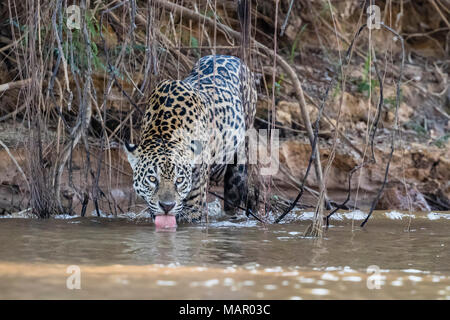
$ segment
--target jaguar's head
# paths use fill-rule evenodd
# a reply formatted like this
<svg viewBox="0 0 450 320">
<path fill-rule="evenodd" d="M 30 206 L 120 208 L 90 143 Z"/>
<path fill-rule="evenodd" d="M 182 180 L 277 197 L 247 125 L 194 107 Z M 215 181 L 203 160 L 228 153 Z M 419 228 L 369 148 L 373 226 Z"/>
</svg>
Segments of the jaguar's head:
<svg viewBox="0 0 450 320">
<path fill-rule="evenodd" d="M 182 216 L 182 212 L 184 201 L 191 190 L 192 184 L 192 168 L 190 162 L 183 160 L 183 156 L 175 152 L 171 152 L 167 150 L 167 145 L 162 145 L 157 140 L 149 144 L 147 143 L 145 148 L 137 145 L 131 145 L 126 142 L 124 148 L 133 171 L 133 185 L 136 193 L 146 201 L 149 207 L 151 214 L 155 217 L 162 215 L 172 215 L 176 217 Z"/>
</svg>

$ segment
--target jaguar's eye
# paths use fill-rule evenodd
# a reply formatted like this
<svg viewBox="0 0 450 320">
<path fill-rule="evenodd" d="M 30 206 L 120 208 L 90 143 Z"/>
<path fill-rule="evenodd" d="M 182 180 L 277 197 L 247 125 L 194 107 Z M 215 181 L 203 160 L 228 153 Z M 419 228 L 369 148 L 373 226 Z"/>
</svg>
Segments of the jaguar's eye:
<svg viewBox="0 0 450 320">
<path fill-rule="evenodd" d="M 184 178 L 182 177 L 178 177 L 180 178 L 177 178 L 176 182 L 177 184 L 181 184 L 184 180 Z"/>
<path fill-rule="evenodd" d="M 148 179 L 150 182 L 155 183 L 157 181 L 156 177 L 152 176 L 151 175 Z"/>
</svg>

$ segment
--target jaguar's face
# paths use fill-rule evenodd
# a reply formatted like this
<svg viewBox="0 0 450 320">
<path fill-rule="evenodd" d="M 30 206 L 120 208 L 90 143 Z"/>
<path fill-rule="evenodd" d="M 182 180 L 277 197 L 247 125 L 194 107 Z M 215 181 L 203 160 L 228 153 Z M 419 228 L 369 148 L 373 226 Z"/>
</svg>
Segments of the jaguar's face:
<svg viewBox="0 0 450 320">
<path fill-rule="evenodd" d="M 162 156 L 155 153 L 155 157 L 148 154 L 140 155 L 135 146 L 126 145 L 125 147 L 130 164 L 133 170 L 133 185 L 136 193 L 146 201 L 153 215 L 171 215 L 178 216 L 182 214 L 183 204 L 191 189 L 191 184 L 192 170 L 190 166 L 183 164 L 178 158 L 176 162 L 173 157 Z"/>
</svg>

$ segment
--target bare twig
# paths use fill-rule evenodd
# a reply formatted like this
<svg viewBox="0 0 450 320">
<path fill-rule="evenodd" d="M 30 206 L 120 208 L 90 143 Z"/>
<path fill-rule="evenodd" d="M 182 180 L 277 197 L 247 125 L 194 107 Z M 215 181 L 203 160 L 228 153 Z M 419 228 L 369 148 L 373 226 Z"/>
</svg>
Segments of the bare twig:
<svg viewBox="0 0 450 320">
<path fill-rule="evenodd" d="M 436 3 L 435 0 L 430 0 L 431 3 L 436 10 L 447 26 L 449 28 L 450 28 L 450 24 L 449 22 Z"/>
<path fill-rule="evenodd" d="M 5 150 L 15 165 L 22 176 L 27 185 L 28 189 L 30 189 L 30 186 L 27 178 L 24 172 L 13 155 L 12 154 L 9 149 L 3 142 L 4 141 L 0 140 L 0 146 L 2 146 Z"/>
<path fill-rule="evenodd" d="M 286 15 L 285 19 L 281 27 L 280 34 L 280 36 L 283 36 L 286 28 L 287 26 L 288 20 L 293 6 L 294 0 L 291 0 L 288 11 Z"/>
<path fill-rule="evenodd" d="M 397 80 L 396 89 L 396 97 L 395 114 L 394 127 L 392 132 L 391 141 L 391 150 L 387 161 L 383 183 L 372 204 L 368 215 L 361 224 L 361 228 L 365 225 L 372 214 L 377 204 L 387 182 L 390 164 L 391 162 L 395 147 L 395 140 L 396 134 L 398 130 L 398 112 L 400 104 L 401 90 L 401 85 L 403 73 L 405 56 L 405 52 L 404 41 L 400 34 L 399 34 L 394 30 L 383 23 L 380 25 L 395 35 L 399 39 L 401 43 L 402 53 L 402 57 L 399 76 Z"/>
<path fill-rule="evenodd" d="M 310 171 L 311 165 L 314 160 L 316 153 L 316 148 L 318 141 L 319 123 L 330 89 L 332 86 L 333 81 L 332 80 L 327 89 L 321 106 L 315 123 L 314 141 L 313 142 L 311 153 L 306 171 L 301 185 L 299 194 L 297 196 L 286 211 L 275 220 L 275 223 L 279 223 L 296 205 L 301 198 L 305 189 L 305 184 Z"/>
<path fill-rule="evenodd" d="M 2 92 L 8 90 L 22 87 L 30 84 L 31 80 L 31 78 L 28 78 L 28 79 L 11 82 L 3 84 L 0 85 L 0 92 Z"/>
</svg>

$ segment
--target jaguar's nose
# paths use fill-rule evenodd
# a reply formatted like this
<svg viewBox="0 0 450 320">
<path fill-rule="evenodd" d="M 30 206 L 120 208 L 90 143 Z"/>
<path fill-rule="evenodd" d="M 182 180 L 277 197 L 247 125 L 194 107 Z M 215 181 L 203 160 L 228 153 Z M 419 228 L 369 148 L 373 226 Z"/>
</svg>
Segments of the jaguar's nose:
<svg viewBox="0 0 450 320">
<path fill-rule="evenodd" d="M 160 206 L 166 214 L 167 214 L 174 208 L 176 203 L 174 202 L 161 202 L 160 200 L 159 204 Z"/>
</svg>

